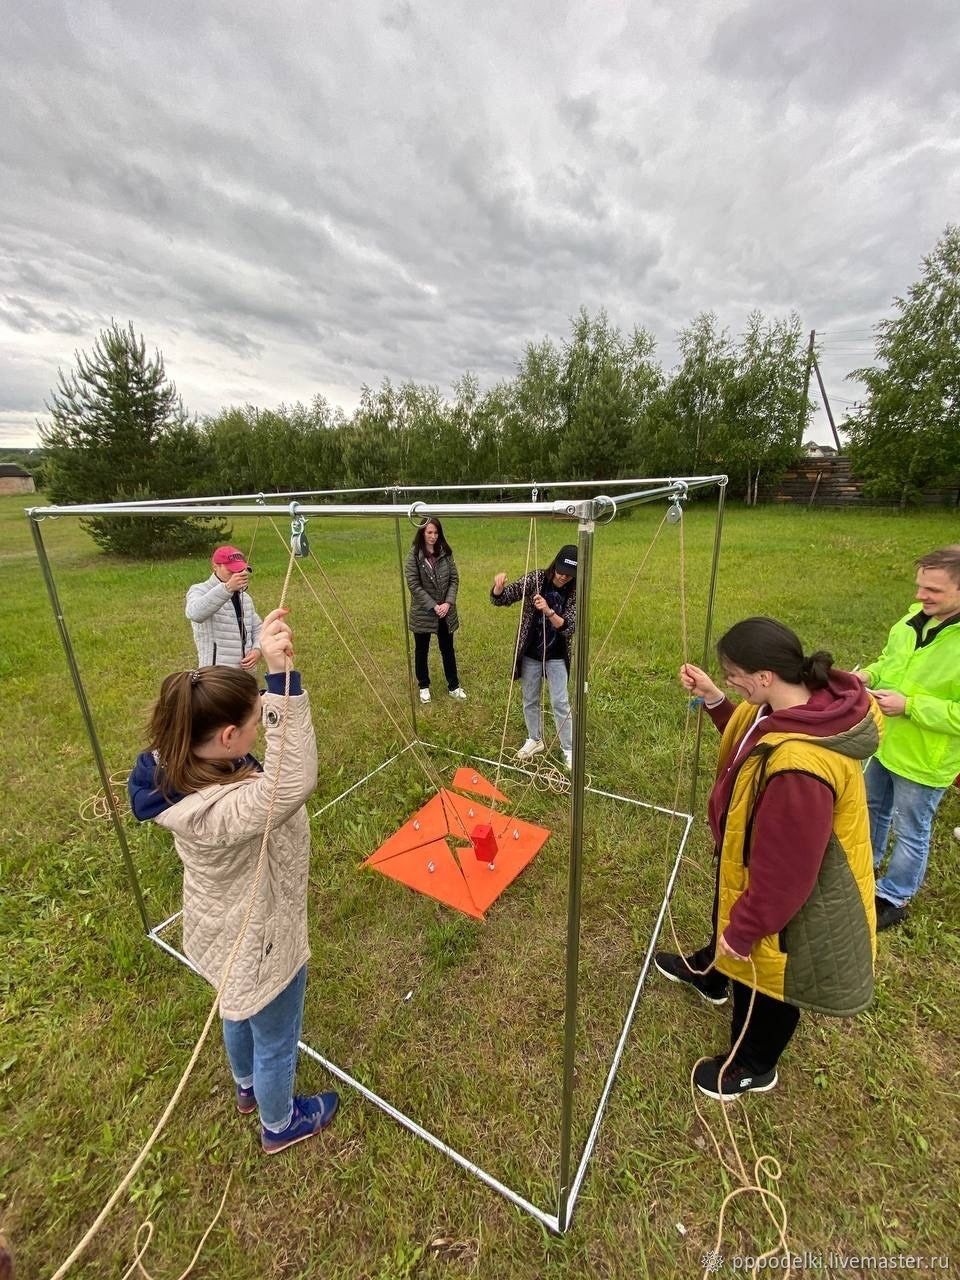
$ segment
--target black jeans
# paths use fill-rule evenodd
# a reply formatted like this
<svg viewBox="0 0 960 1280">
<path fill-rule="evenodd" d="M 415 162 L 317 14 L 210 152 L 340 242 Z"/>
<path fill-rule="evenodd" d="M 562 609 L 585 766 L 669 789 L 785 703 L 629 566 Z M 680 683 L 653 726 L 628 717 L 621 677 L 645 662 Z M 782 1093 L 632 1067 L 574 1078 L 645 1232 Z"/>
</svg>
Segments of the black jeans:
<svg viewBox="0 0 960 1280">
<path fill-rule="evenodd" d="M 797 1007 L 757 991 L 746 1034 L 736 1054 L 736 1063 L 755 1075 L 764 1074 L 774 1068 L 796 1029 L 801 1013 Z M 715 995 L 723 995 L 732 986 L 733 1010 L 730 1046 L 735 1045 L 746 1020 L 752 988 L 741 982 L 730 979 L 714 970 L 701 980 Z M 709 943 L 686 958 L 692 968 L 702 971 L 712 963 L 716 949 L 719 877 L 719 863 L 712 910 L 712 933 Z"/>
<path fill-rule="evenodd" d="M 773 1069 L 793 1035 L 800 1020 L 800 1010 L 795 1006 L 757 991 L 746 1032 L 735 1056 L 736 1063 L 754 1075 L 763 1074 Z M 731 1027 L 731 1047 L 736 1042 L 747 1018 L 752 988 L 738 981 L 732 980 L 733 1012 Z"/>
<path fill-rule="evenodd" d="M 444 674 L 450 691 L 457 688 L 459 684 L 453 637 L 445 618 L 438 620 L 437 638 L 443 664 Z M 420 688 L 430 688 L 430 681 L 428 662 L 428 653 L 432 632 L 415 632 L 415 673 Z"/>
</svg>

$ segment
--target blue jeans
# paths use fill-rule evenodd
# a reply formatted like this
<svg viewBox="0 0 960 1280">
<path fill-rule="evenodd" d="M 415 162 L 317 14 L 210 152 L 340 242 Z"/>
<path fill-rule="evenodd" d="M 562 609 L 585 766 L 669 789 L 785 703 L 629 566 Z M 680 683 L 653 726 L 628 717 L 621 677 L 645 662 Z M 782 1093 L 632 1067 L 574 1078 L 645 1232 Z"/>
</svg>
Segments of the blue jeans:
<svg viewBox="0 0 960 1280">
<path fill-rule="evenodd" d="M 547 680 L 554 720 L 560 744 L 564 752 L 572 749 L 573 734 L 571 712 L 567 687 L 567 671 L 565 662 L 561 659 L 550 659 L 545 661 L 524 655 L 521 666 L 521 680 L 524 716 L 528 737 L 539 741 L 543 736 L 540 706 L 540 685 L 543 678 Z"/>
<path fill-rule="evenodd" d="M 883 862 L 892 824 L 894 840 L 893 849 L 883 877 L 876 882 L 876 895 L 898 907 L 905 906 L 922 885 L 928 861 L 932 820 L 946 788 L 937 788 L 913 782 L 889 770 L 874 757 L 866 768 L 865 779 L 874 867 L 877 872 Z"/>
<path fill-rule="evenodd" d="M 271 1130 L 280 1131 L 291 1122 L 293 1107 L 293 1088 L 302 1023 L 306 980 L 305 965 L 277 997 L 252 1017 L 239 1021 L 223 1020 L 223 1037 L 233 1077 L 237 1085 L 246 1088 L 253 1087 L 262 1125 Z"/>
</svg>

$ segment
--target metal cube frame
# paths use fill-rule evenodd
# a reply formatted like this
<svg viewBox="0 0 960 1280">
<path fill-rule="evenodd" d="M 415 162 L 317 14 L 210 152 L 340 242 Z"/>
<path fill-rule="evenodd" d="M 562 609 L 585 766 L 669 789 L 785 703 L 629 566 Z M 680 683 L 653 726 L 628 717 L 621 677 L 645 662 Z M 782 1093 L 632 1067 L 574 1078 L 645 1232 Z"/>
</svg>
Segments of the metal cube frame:
<svg viewBox="0 0 960 1280">
<path fill-rule="evenodd" d="M 455 751 L 419 738 L 404 588 L 401 521 L 421 522 L 426 516 L 544 518 L 577 524 L 578 563 L 577 594 L 578 621 L 572 672 L 573 766 L 571 775 L 564 1014 L 564 1036 L 557 1200 L 554 1213 L 538 1207 L 302 1041 L 299 1048 L 380 1109 L 559 1236 L 568 1230 L 600 1129 L 692 825 L 703 719 L 698 716 L 692 759 L 688 812 L 675 810 L 594 788 L 586 783 L 586 733 L 593 546 L 597 526 L 610 523 L 620 511 L 663 498 L 679 506 L 692 490 L 716 485 L 718 491 L 706 609 L 703 660 L 706 664 L 710 644 L 727 479 L 726 475 L 639 478 L 608 481 L 442 486 L 397 486 L 215 497 L 36 507 L 26 509 L 37 556 L 125 866 L 147 938 L 192 970 L 190 960 L 162 936 L 182 912 L 151 925 L 117 804 L 39 525 L 46 517 L 123 516 L 266 516 L 323 518 L 364 517 L 394 520 L 400 572 L 401 616 L 407 656 L 412 738 L 403 748 L 318 810 L 315 817 L 344 799 L 413 748 L 442 751 L 496 767 L 497 761 Z M 587 793 L 659 812 L 684 822 L 664 895 L 587 1137 L 577 1158 L 573 1149 L 573 1135 L 584 814 Z M 487 491 L 507 495 L 519 489 L 529 494 L 529 500 L 464 501 L 444 496 Z M 373 494 L 381 500 L 352 503 L 309 501 L 315 499 L 369 498 Z M 543 489 L 569 493 L 551 501 L 540 500 Z M 527 770 L 501 763 L 500 767 L 527 777 Z M 428 504 L 416 495 L 434 495 Z M 275 505 L 278 498 L 291 499 L 286 505 Z"/>
</svg>

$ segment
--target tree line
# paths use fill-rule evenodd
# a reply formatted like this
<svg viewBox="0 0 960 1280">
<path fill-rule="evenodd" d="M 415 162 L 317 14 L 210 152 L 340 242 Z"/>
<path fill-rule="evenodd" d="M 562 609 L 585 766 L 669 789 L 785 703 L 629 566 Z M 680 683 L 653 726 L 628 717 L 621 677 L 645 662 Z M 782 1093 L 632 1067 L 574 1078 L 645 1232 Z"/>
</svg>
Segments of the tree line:
<svg viewBox="0 0 960 1280">
<path fill-rule="evenodd" d="M 419 484 L 472 484 L 727 473 L 734 492 L 755 503 L 760 479 L 773 480 L 799 455 L 812 407 L 808 397 L 809 355 L 798 318 L 749 317 L 743 333 L 734 338 L 713 313 L 702 313 L 678 334 L 679 363 L 665 372 L 652 335 L 641 327 L 624 334 L 603 312 L 580 311 L 561 343 L 548 338 L 527 344 L 513 375 L 483 392 L 474 374 L 464 373 L 448 398 L 432 385 L 384 380 L 378 388 L 364 387 L 358 408 L 349 416 L 318 395 L 308 404 L 230 407 L 201 421 L 188 416 L 158 352 L 148 356 L 143 336 L 114 322 L 59 380 L 47 404 L 51 421 L 39 424 L 45 449 L 45 486 L 56 503 Z M 855 463 L 876 494 L 916 492 L 944 469 L 960 470 L 960 287 L 960 229 L 949 227 L 906 299 L 894 299 L 896 317 L 876 325 L 877 365 L 854 372 L 868 386 L 867 400 L 847 424 Z M 156 521 L 149 534 L 156 550 L 191 551 L 205 547 L 221 527 L 214 521 Z M 147 531 L 142 520 L 92 519 L 87 527 L 101 546 L 122 553 L 141 547 Z"/>
</svg>

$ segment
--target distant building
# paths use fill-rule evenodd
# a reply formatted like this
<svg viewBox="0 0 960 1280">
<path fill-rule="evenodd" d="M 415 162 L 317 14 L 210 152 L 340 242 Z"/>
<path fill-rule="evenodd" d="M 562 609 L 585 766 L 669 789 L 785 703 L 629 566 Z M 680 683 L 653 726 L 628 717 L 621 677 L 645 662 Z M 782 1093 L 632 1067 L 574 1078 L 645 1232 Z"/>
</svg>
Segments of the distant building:
<svg viewBox="0 0 960 1280">
<path fill-rule="evenodd" d="M 35 492 L 35 486 L 33 478 L 28 472 L 18 465 L 13 463 L 0 463 L 0 495 L 31 494 Z"/>
<path fill-rule="evenodd" d="M 804 452 L 806 456 L 817 458 L 829 458 L 836 457 L 838 453 L 837 449 L 833 446 L 829 445 L 821 445 L 811 441 L 807 441 L 804 446 Z"/>
</svg>

